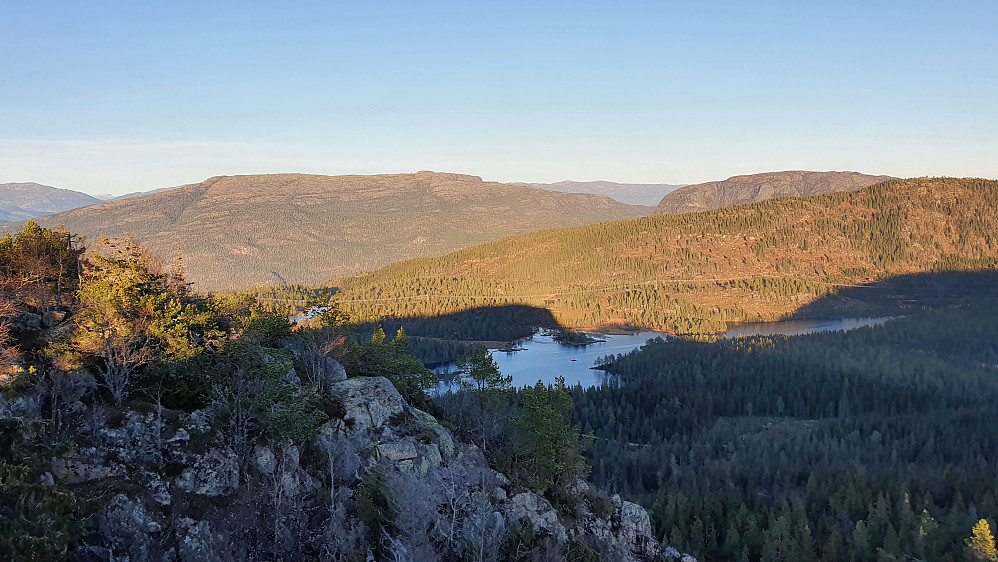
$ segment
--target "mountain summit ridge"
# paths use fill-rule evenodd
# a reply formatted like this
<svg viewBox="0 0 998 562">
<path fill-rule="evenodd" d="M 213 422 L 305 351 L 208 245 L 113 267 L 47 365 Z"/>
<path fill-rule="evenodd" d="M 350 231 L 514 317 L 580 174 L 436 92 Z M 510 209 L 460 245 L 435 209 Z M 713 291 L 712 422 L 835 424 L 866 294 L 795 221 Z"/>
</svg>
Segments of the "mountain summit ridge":
<svg viewBox="0 0 998 562">
<path fill-rule="evenodd" d="M 656 206 L 663 196 L 685 185 L 679 184 L 622 183 L 605 180 L 585 181 L 564 180 L 552 183 L 523 183 L 527 185 L 548 190 L 569 193 L 584 193 L 604 195 L 624 203 L 638 205 Z"/>
<path fill-rule="evenodd" d="M 708 182 L 685 186 L 666 195 L 659 204 L 655 214 L 677 214 L 715 209 L 731 205 L 751 203 L 778 197 L 818 195 L 842 191 L 854 191 L 895 178 L 883 175 L 876 176 L 849 171 L 840 172 L 836 171 L 822 172 L 798 170 L 789 170 L 733 176 L 725 180 Z"/>
<path fill-rule="evenodd" d="M 0 223 L 11 221 L 20 221 L 88 205 L 99 204 L 101 200 L 84 193 L 72 190 L 48 186 L 33 182 L 12 182 L 0 184 Z"/>
<path fill-rule="evenodd" d="M 214 176 L 198 183 L 127 199 L 115 200 L 38 219 L 42 226 L 64 225 L 72 232 L 90 237 L 131 235 L 162 258 L 172 258 L 180 246 L 188 276 L 200 290 L 242 289 L 282 282 L 315 284 L 330 278 L 371 270 L 405 258 L 438 255 L 473 244 L 540 229 L 646 216 L 650 208 L 627 205 L 603 196 L 559 193 L 530 187 L 486 181 L 477 176 L 423 171 L 409 174 L 329 176 L 304 174 L 281 174 Z"/>
</svg>

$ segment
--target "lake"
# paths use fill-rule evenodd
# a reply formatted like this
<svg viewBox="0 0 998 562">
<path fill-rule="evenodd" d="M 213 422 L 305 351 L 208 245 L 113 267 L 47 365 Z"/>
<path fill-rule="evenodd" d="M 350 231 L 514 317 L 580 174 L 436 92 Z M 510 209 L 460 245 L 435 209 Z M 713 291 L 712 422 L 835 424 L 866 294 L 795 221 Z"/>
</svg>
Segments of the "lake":
<svg viewBox="0 0 998 562">
<path fill-rule="evenodd" d="M 794 319 L 771 322 L 760 322 L 744 323 L 733 326 L 727 331 L 726 336 L 731 338 L 760 335 L 766 336 L 773 335 L 782 335 L 789 336 L 831 331 L 846 331 L 862 327 L 882 325 L 894 317 L 887 316 L 885 317 L 851 318 L 835 319 Z"/>
<path fill-rule="evenodd" d="M 595 334 L 605 341 L 583 346 L 562 345 L 554 341 L 550 333 L 543 331 L 518 344 L 519 350 L 510 352 L 493 351 L 493 356 L 502 374 L 512 376 L 514 386 L 519 387 L 536 384 L 539 379 L 546 384 L 552 384 L 557 376 L 564 377 L 567 385 L 599 386 L 607 375 L 606 371 L 590 369 L 598 358 L 608 355 L 625 354 L 655 338 L 669 338 L 667 334 L 652 332 L 618 335 Z M 826 331 L 847 330 L 883 324 L 893 317 L 786 320 L 774 322 L 744 323 L 730 328 L 725 335 L 730 338 L 758 335 L 799 335 Z M 456 363 L 449 363 L 434 369 L 439 375 L 456 369 Z M 442 382 L 440 390 L 445 391 L 447 386 Z"/>
<path fill-rule="evenodd" d="M 642 345 L 651 339 L 665 335 L 654 332 L 644 332 L 628 335 L 597 335 L 606 341 L 583 346 L 562 345 L 554 341 L 551 335 L 545 332 L 540 332 L 519 344 L 520 350 L 509 352 L 493 351 L 493 356 L 502 374 L 512 376 L 514 386 L 521 387 L 535 384 L 539 379 L 548 384 L 552 384 L 557 376 L 563 376 L 567 385 L 597 386 L 601 384 L 606 373 L 601 370 L 590 370 L 597 358 L 610 354 L 626 353 Z M 456 364 L 450 363 L 436 369 L 438 373 L 456 369 Z"/>
</svg>

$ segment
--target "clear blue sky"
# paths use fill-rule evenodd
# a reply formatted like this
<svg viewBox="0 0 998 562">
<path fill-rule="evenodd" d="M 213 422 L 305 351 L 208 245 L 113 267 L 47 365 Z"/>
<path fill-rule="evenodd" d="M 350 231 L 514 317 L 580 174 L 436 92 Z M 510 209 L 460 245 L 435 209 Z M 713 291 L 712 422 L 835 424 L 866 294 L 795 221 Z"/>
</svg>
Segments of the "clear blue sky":
<svg viewBox="0 0 998 562">
<path fill-rule="evenodd" d="M 120 193 L 199 181 L 213 175 L 268 172 L 373 173 L 431 170 L 462 172 L 502 181 L 612 180 L 626 182 L 690 183 L 779 169 L 847 170 L 904 175 L 998 176 L 998 2 L 535 2 L 183 2 L 59 2 L 0 0 L 0 181 L 33 181 L 96 193 Z"/>
</svg>

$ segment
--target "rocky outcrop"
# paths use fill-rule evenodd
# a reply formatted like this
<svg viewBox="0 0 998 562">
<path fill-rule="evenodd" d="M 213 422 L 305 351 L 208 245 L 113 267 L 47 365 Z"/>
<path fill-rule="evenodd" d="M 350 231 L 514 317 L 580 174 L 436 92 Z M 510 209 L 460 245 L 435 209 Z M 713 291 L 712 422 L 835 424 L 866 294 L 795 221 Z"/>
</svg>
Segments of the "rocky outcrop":
<svg viewBox="0 0 998 562">
<path fill-rule="evenodd" d="M 434 442 L 438 445 L 438 450 L 443 459 L 449 459 L 454 456 L 455 448 L 454 440 L 451 435 L 434 417 L 427 413 L 415 408 L 410 408 L 410 412 L 414 421 L 421 429 L 432 433 Z"/>
<path fill-rule="evenodd" d="M 651 558 L 659 553 L 660 548 L 654 537 L 649 515 L 645 509 L 639 505 L 631 502 L 621 501 L 619 495 L 615 495 L 611 498 L 617 506 L 617 516 L 620 522 L 619 537 L 632 553 L 644 558 Z"/>
<path fill-rule="evenodd" d="M 515 495 L 503 504 L 505 519 L 512 524 L 524 519 L 530 522 L 535 532 L 548 536 L 554 537 L 560 543 L 564 542 L 568 536 L 565 527 L 559 520 L 558 513 L 547 500 L 531 492 L 524 492 Z"/>
<path fill-rule="evenodd" d="M 223 448 L 213 448 L 206 453 L 198 455 L 191 455 L 188 460 L 188 464 L 174 484 L 179 489 L 189 493 L 210 497 L 216 497 L 230 495 L 235 490 L 239 483 L 239 470 L 238 457 L 231 449 Z"/>
<path fill-rule="evenodd" d="M 329 394 L 342 402 L 344 415 L 321 426 L 316 442 L 299 446 L 258 440 L 245 456 L 247 471 L 241 471 L 240 457 L 226 443 L 207 412 L 143 412 L 128 410 L 110 414 L 98 428 L 79 427 L 89 444 L 52 461 L 51 477 L 66 485 L 111 490 L 114 496 L 97 518 L 102 542 L 85 547 L 86 555 L 102 559 L 231 560 L 246 530 L 266 527 L 271 541 L 293 536 L 317 512 L 307 506 L 328 505 L 329 520 L 325 546 L 331 557 L 356 554 L 358 530 L 358 492 L 374 469 L 382 471 L 396 517 L 393 551 L 415 559 L 438 559 L 455 544 L 497 549 L 508 533 L 527 532 L 557 551 L 571 541 L 592 545 L 611 560 L 656 560 L 675 551 L 663 550 L 654 537 L 648 514 L 637 504 L 603 496 L 581 480 L 570 490 L 579 500 L 568 518 L 544 496 L 517 486 L 504 475 L 490 468 L 481 449 L 458 440 L 430 414 L 408 405 L 387 378 L 350 378 L 330 385 Z M 275 523 L 269 509 L 282 513 Z"/>
<path fill-rule="evenodd" d="M 211 526 L 208 521 L 196 521 L 190 518 L 184 517 L 177 520 L 177 552 L 180 562 L 197 562 L 217 560 L 222 560 L 213 547 L 213 536 Z"/>
<path fill-rule="evenodd" d="M 697 562 L 694 556 L 687 554 L 681 553 L 673 547 L 666 547 L 663 552 L 662 557 L 670 561 L 687 562 Z"/>
<path fill-rule="evenodd" d="M 101 514 L 99 521 L 99 527 L 102 535 L 108 538 L 111 547 L 119 552 L 126 553 L 134 559 L 140 560 L 149 559 L 153 545 L 153 541 L 163 530 L 162 525 L 151 516 L 140 502 L 134 500 L 123 494 L 118 494 Z"/>
<path fill-rule="evenodd" d="M 122 464 L 110 461 L 95 448 L 87 448 L 80 451 L 77 455 L 54 458 L 52 463 L 51 472 L 56 479 L 68 484 L 75 484 L 127 475 L 127 468 Z"/>
<path fill-rule="evenodd" d="M 370 439 L 373 446 L 372 460 L 389 462 L 400 471 L 419 477 L 425 476 L 431 469 L 454 457 L 456 448 L 452 435 L 432 416 L 407 404 L 389 380 L 382 377 L 361 378 L 357 377 L 330 386 L 330 394 L 342 402 L 345 413 L 342 418 L 330 420 L 319 431 L 320 436 L 328 439 L 339 436 L 355 439 Z"/>
<path fill-rule="evenodd" d="M 357 434 L 379 429 L 386 425 L 391 417 L 402 413 L 407 407 L 401 395 L 388 379 L 381 377 L 356 377 L 331 385 L 329 391 L 331 395 L 341 400 L 346 412 L 342 419 L 334 419 L 327 424 L 332 431 L 340 431 L 351 434 Z"/>
<path fill-rule="evenodd" d="M 323 388 L 327 388 L 334 384 L 347 380 L 347 374 L 343 365 L 337 361 L 327 356 L 324 356 L 319 359 L 320 377 L 320 382 Z"/>
<path fill-rule="evenodd" d="M 377 446 L 378 456 L 382 459 L 392 462 L 415 459 L 419 456 L 415 444 L 409 441 L 400 441 L 402 442 L 385 443 Z"/>
<path fill-rule="evenodd" d="M 42 323 L 46 328 L 50 328 L 60 323 L 65 319 L 67 315 L 65 312 L 56 310 L 48 310 L 42 314 Z"/>
<path fill-rule="evenodd" d="M 6 396 L 0 393 L 0 417 L 19 418 L 37 418 L 41 412 L 41 402 L 38 396 L 34 395 L 24 395 Z M 0 376 L 0 381 L 4 378 Z"/>
<path fill-rule="evenodd" d="M 43 319 L 41 315 L 30 313 L 23 313 L 20 319 L 22 321 L 24 330 L 37 330 L 41 329 L 43 323 Z"/>
</svg>

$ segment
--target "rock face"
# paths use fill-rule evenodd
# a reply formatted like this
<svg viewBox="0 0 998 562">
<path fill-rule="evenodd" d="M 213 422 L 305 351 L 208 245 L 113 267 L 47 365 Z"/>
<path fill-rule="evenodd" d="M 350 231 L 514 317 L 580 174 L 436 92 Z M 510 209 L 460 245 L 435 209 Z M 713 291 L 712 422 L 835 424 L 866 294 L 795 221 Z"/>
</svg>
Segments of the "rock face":
<svg viewBox="0 0 998 562">
<path fill-rule="evenodd" d="M 97 449 L 89 448 L 81 451 L 78 457 L 63 457 L 54 459 L 51 470 L 52 474 L 56 479 L 69 484 L 75 484 L 127 475 L 127 468 L 118 463 L 108 461 L 101 457 Z"/>
<path fill-rule="evenodd" d="M 347 380 L 347 374 L 345 369 L 341 363 L 329 357 L 322 357 L 322 382 L 323 386 L 327 386 Z"/>
<path fill-rule="evenodd" d="M 652 557 L 659 553 L 659 546 L 654 538 L 649 515 L 645 509 L 639 505 L 631 502 L 621 502 L 619 496 L 615 495 L 613 499 L 617 503 L 620 522 L 620 529 L 619 536 L 629 547 L 632 553 L 645 557 Z"/>
<path fill-rule="evenodd" d="M 547 500 L 531 492 L 524 492 L 511 497 L 505 505 L 505 515 L 510 524 L 525 519 L 530 522 L 535 532 L 539 532 L 545 535 L 554 537 L 560 542 L 567 540 L 567 533 L 565 528 L 559 520 L 557 512 Z"/>
<path fill-rule="evenodd" d="M 409 408 L 413 418 L 418 425 L 434 434 L 440 455 L 445 459 L 449 459 L 454 456 L 455 448 L 454 441 L 449 431 L 443 428 L 435 418 L 427 413 L 415 408 Z"/>
<path fill-rule="evenodd" d="M 331 385 L 330 393 L 341 400 L 346 411 L 344 419 L 329 422 L 334 430 L 356 434 L 378 429 L 386 425 L 391 417 L 402 413 L 407 407 L 402 397 L 389 380 L 382 377 L 357 377 Z"/>
<path fill-rule="evenodd" d="M 213 536 L 210 523 L 206 521 L 196 521 L 190 518 L 182 518 L 178 520 L 177 544 L 177 552 L 180 562 L 207 562 L 223 559 L 214 551 Z"/>
<path fill-rule="evenodd" d="M 399 470 L 418 477 L 424 476 L 433 468 L 454 457 L 456 448 L 453 437 L 431 415 L 407 405 L 390 381 L 382 377 L 357 377 L 331 385 L 329 393 L 343 402 L 345 413 L 342 418 L 330 420 L 319 431 L 320 436 L 328 440 L 338 437 L 373 440 L 375 459 L 391 463 Z"/>
<path fill-rule="evenodd" d="M 648 514 L 637 504 L 603 496 L 580 480 L 571 490 L 580 500 L 571 517 L 565 517 L 548 499 L 514 484 L 506 476 L 490 468 L 484 454 L 477 446 L 459 441 L 431 415 L 408 405 L 387 378 L 351 378 L 331 385 L 330 394 L 342 402 L 345 415 L 321 426 L 316 442 L 296 445 L 257 441 L 246 454 L 246 470 L 205 411 L 145 413 L 129 410 L 112 414 L 99 429 L 79 428 L 92 441 L 69 456 L 53 459 L 51 475 L 62 484 L 113 492 L 113 498 L 98 516 L 100 540 L 84 548 L 79 555 L 104 560 L 229 560 L 254 547 L 269 552 L 276 542 L 307 534 L 317 539 L 330 559 L 358 557 L 359 498 L 371 475 L 379 471 L 395 515 L 392 552 L 406 560 L 446 560 L 453 548 L 498 549 L 510 532 L 533 532 L 534 539 L 557 549 L 574 540 L 594 546 L 612 560 L 655 560 L 670 553 L 655 541 Z M 246 545 L 246 535 L 265 528 L 266 542 Z M 320 512 L 329 516 L 321 531 L 308 526 Z"/>
<path fill-rule="evenodd" d="M 102 534 L 110 539 L 111 546 L 118 551 L 128 553 L 132 558 L 141 560 L 149 557 L 153 539 L 162 531 L 162 526 L 150 516 L 142 504 L 131 499 L 123 494 L 118 494 L 111 502 L 101 515 L 99 525 Z"/>
<path fill-rule="evenodd" d="M 210 497 L 226 496 L 232 493 L 239 484 L 239 472 L 238 459 L 232 449 L 211 449 L 206 454 L 190 456 L 189 466 L 182 471 L 181 476 L 175 481 L 175 486 L 179 489 L 189 493 Z"/>
<path fill-rule="evenodd" d="M 63 321 L 66 317 L 66 313 L 61 311 L 53 310 L 47 310 L 42 316 L 42 323 L 47 329 Z"/>
</svg>

